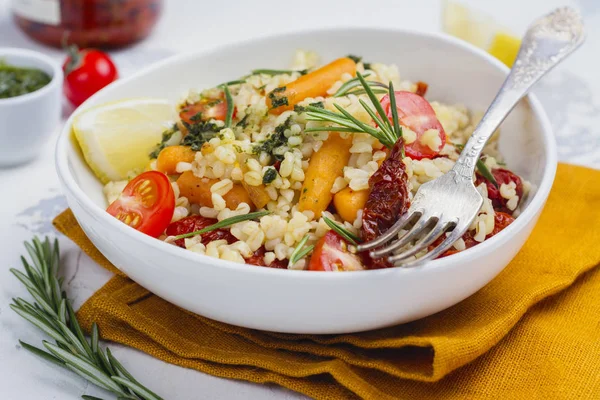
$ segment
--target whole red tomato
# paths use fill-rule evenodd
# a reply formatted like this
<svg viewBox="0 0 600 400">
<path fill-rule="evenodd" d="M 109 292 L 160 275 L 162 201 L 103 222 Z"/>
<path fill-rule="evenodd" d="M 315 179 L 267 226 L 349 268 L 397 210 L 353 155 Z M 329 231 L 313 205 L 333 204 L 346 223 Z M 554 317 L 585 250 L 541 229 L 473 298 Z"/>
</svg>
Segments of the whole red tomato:
<svg viewBox="0 0 600 400">
<path fill-rule="evenodd" d="M 82 49 L 80 50 L 75 47 L 70 47 L 68 56 L 63 65 L 64 76 L 63 91 L 65 95 L 74 106 L 78 106 L 93 94 L 118 78 L 118 73 L 116 67 L 113 62 L 107 54 L 101 51 L 93 49 Z"/>
</svg>

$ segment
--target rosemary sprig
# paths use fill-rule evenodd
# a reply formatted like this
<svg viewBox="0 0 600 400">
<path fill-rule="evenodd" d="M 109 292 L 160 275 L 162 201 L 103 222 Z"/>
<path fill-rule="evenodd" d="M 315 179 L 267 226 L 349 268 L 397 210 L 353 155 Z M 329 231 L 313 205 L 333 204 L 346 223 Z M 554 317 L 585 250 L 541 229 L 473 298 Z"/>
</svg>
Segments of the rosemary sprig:
<svg viewBox="0 0 600 400">
<path fill-rule="evenodd" d="M 363 123 L 338 105 L 334 104 L 339 113 L 334 112 L 327 110 L 309 106 L 306 107 L 308 120 L 322 122 L 329 122 L 337 125 L 322 126 L 305 129 L 305 132 L 333 131 L 362 133 L 366 133 L 374 137 L 387 147 L 391 149 L 402 135 L 402 130 L 398 123 L 398 117 L 397 110 L 395 106 L 395 97 L 393 85 L 390 81 L 387 92 L 390 98 L 390 108 L 392 115 L 392 120 L 397 122 L 391 123 L 387 115 L 369 84 L 360 73 L 357 72 L 357 78 L 374 107 L 375 111 L 362 99 L 358 101 L 369 114 L 377 126 L 376 127 Z"/>
<path fill-rule="evenodd" d="M 251 71 L 251 74 L 254 75 L 262 74 L 274 76 L 274 75 L 287 74 L 291 74 L 297 72 L 301 74 L 302 75 L 304 75 L 308 73 L 308 69 L 298 70 L 292 70 L 270 69 L 256 69 Z"/>
<path fill-rule="evenodd" d="M 307 233 L 302 239 L 292 253 L 289 260 L 288 267 L 290 267 L 303 258 L 314 249 L 314 245 L 304 246 L 309 238 L 309 236 Z"/>
<path fill-rule="evenodd" d="M 259 211 L 251 213 L 230 217 L 197 231 L 179 235 L 173 237 L 173 240 L 188 238 L 232 225 L 241 222 L 260 218 L 271 213 L 270 211 Z"/>
<path fill-rule="evenodd" d="M 342 237 L 347 241 L 354 245 L 358 245 L 361 240 L 360 238 L 342 226 L 338 224 L 330 219 L 324 216 L 324 220 L 328 226 Z"/>
<path fill-rule="evenodd" d="M 31 264 L 25 258 L 21 257 L 25 273 L 16 269 L 11 269 L 12 273 L 21 281 L 34 299 L 33 304 L 17 297 L 10 306 L 15 312 L 50 336 L 56 343 L 43 340 L 44 350 L 21 341 L 19 342 L 23 348 L 44 359 L 74 372 L 90 382 L 116 395 L 119 399 L 138 400 L 162 400 L 162 398 L 143 386 L 128 373 L 106 348 L 107 358 L 102 348 L 98 347 L 98 326 L 93 323 L 91 340 L 86 339 L 78 322 L 70 302 L 62 288 L 62 279 L 58 277 L 60 259 L 58 241 L 51 243 L 47 237 L 43 242 L 35 236 L 31 243 L 26 242 L 25 246 L 31 259 Z M 99 400 L 92 396 L 83 395 L 82 398 L 90 400 Z"/>
</svg>

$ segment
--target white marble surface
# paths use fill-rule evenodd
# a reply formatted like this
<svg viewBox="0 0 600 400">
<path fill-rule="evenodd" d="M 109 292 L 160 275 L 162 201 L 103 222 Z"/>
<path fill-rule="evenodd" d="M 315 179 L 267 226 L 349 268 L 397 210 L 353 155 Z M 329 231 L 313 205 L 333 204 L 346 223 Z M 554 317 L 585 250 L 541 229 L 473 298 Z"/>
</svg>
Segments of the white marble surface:
<svg viewBox="0 0 600 400">
<path fill-rule="evenodd" d="M 305 29 L 338 26 L 371 26 L 402 27 L 425 31 L 439 31 L 440 0 L 380 0 L 375 3 L 362 0 L 306 0 L 286 3 L 274 0 L 231 0 L 227 2 L 168 0 L 162 20 L 152 37 L 137 46 L 113 54 L 122 75 L 175 53 L 212 47 L 246 38 Z M 19 257 L 24 251 L 21 243 L 35 235 L 56 234 L 51 225 L 52 218 L 66 207 L 54 169 L 53 156 L 56 133 L 39 158 L 30 164 L 0 171 L 0 398 L 8 400 L 29 399 L 78 399 L 83 394 L 112 398 L 73 374 L 41 361 L 17 346 L 19 338 L 37 345 L 44 337 L 9 309 L 11 297 L 27 296 L 24 288 L 9 274 L 8 267 L 20 267 Z M 600 111 L 598 62 L 600 45 L 600 2 L 596 0 L 502 0 L 468 0 L 473 5 L 495 15 L 500 22 L 521 34 L 531 19 L 559 5 L 570 4 L 582 9 L 587 22 L 588 40 L 581 50 L 551 74 L 535 90 L 549 113 L 558 139 L 560 160 L 600 168 Z M 166 399 L 294 399 L 302 396 L 279 388 L 221 379 L 167 364 L 134 350 L 113 344 L 111 348 L 133 374 Z M 110 278 L 110 274 L 93 263 L 68 240 L 60 237 L 68 292 L 77 307 Z M 13 26 L 8 11 L 8 0 L 0 0 L 0 46 L 23 47 L 44 51 L 59 60 L 64 56 L 61 52 L 45 48 L 30 41 Z M 65 117 L 71 111 L 65 107 Z"/>
</svg>

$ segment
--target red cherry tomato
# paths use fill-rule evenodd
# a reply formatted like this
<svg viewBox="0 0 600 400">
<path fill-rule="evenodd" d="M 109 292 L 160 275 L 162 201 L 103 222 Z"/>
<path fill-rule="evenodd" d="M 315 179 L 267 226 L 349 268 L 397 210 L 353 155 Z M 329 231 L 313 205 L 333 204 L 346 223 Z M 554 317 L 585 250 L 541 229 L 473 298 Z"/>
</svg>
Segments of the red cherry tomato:
<svg viewBox="0 0 600 400">
<path fill-rule="evenodd" d="M 225 121 L 227 114 L 227 101 L 222 97 L 220 98 L 203 98 L 197 102 L 186 106 L 181 110 L 180 115 L 181 120 L 189 124 L 193 124 L 202 121 L 208 121 L 211 119 Z M 234 107 L 233 117 L 235 117 L 236 111 Z"/>
<path fill-rule="evenodd" d="M 493 207 L 496 211 L 500 211 L 508 213 L 513 213 L 507 206 L 508 200 L 502 197 L 498 188 L 497 188 L 490 182 L 479 174 L 477 174 L 477 178 L 475 184 L 477 186 L 483 182 L 486 183 L 488 193 L 488 197 L 492 202 Z M 523 186 L 521 178 L 509 170 L 499 168 L 490 170 L 499 186 L 503 184 L 509 184 L 510 182 L 514 182 L 516 186 L 515 190 L 520 202 L 523 196 Z"/>
<path fill-rule="evenodd" d="M 218 222 L 218 220 L 204 217 L 197 215 L 193 215 L 181 219 L 170 224 L 166 229 L 165 233 L 169 236 L 176 236 L 189 233 L 203 229 Z M 238 240 L 231 234 L 229 230 L 223 229 L 217 229 L 212 231 L 201 234 L 201 239 L 202 243 L 207 244 L 212 241 L 225 239 L 230 245 Z M 184 239 L 179 239 L 174 242 L 179 247 L 185 248 Z"/>
<path fill-rule="evenodd" d="M 408 157 L 418 160 L 425 158 L 434 158 L 441 150 L 446 142 L 446 134 L 434 111 L 429 102 L 419 95 L 411 92 L 403 91 L 395 91 L 395 97 L 396 105 L 400 125 L 407 127 L 417 134 L 417 139 L 412 143 L 405 145 L 405 152 Z M 419 141 L 422 136 L 428 129 L 434 129 L 438 130 L 441 143 L 439 149 L 434 150 Z M 385 95 L 380 102 L 390 121 L 392 117 L 389 95 Z"/>
<path fill-rule="evenodd" d="M 75 47 L 69 48 L 69 55 L 66 59 L 63 65 L 64 76 L 63 91 L 65 95 L 74 106 L 78 106 L 92 95 L 118 78 L 118 73 L 116 67 L 110 57 L 105 53 L 101 51 L 93 49 L 85 49 L 79 50 Z"/>
<path fill-rule="evenodd" d="M 165 174 L 155 171 L 149 171 L 141 174 L 129 182 L 117 200 L 108 206 L 107 212 L 133 228 L 154 237 L 161 235 L 169 224 L 173 215 L 175 206 L 175 196 L 170 182 Z"/>
<path fill-rule="evenodd" d="M 365 268 L 360 259 L 357 255 L 349 252 L 347 244 L 345 240 L 333 231 L 330 231 L 317 242 L 310 260 L 308 269 L 314 271 L 345 271 L 364 270 Z"/>
</svg>

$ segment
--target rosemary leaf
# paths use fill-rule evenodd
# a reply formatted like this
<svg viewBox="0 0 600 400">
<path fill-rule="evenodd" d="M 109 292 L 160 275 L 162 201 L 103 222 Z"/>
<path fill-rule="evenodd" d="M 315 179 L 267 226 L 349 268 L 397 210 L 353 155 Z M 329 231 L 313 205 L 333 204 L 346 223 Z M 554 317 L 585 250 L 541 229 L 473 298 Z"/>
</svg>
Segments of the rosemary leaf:
<svg viewBox="0 0 600 400">
<path fill-rule="evenodd" d="M 91 348 L 87 341 L 79 324 L 76 318 L 76 316 L 71 304 L 68 300 L 64 299 L 66 304 L 66 307 L 69 318 L 69 322 L 70 328 L 75 334 L 85 350 L 86 353 L 91 360 L 95 359 L 94 358 L 94 353 Z"/>
<path fill-rule="evenodd" d="M 336 223 L 330 219 L 324 216 L 324 220 L 328 226 L 346 240 L 352 244 L 357 245 L 361 240 L 360 238 L 340 225 Z"/>
<path fill-rule="evenodd" d="M 270 211 L 259 211 L 257 212 L 253 212 L 248 214 L 240 215 L 228 218 L 207 227 L 200 230 L 180 235 L 173 237 L 173 240 L 175 240 L 192 237 L 198 235 L 222 228 L 241 222 L 249 220 L 256 219 L 271 213 Z"/>
<path fill-rule="evenodd" d="M 68 323 L 67 322 L 67 316 L 66 303 L 64 298 L 60 303 L 59 308 L 58 317 L 59 315 L 59 320 L 64 324 Z"/>
<path fill-rule="evenodd" d="M 224 85 L 223 88 L 225 94 L 227 106 L 227 112 L 225 122 L 225 128 L 230 128 L 232 123 L 233 114 L 234 108 L 234 106 L 230 90 L 228 85 Z"/>
<path fill-rule="evenodd" d="M 95 353 L 101 364 L 105 372 L 111 376 L 116 375 L 117 375 L 117 372 L 111 364 L 103 350 L 99 347 L 96 353 Z"/>
<path fill-rule="evenodd" d="M 34 283 L 30 281 L 30 277 L 27 276 L 20 271 L 13 268 L 11 268 L 10 271 L 14 275 L 20 280 L 27 289 L 36 290 L 35 287 Z"/>
<path fill-rule="evenodd" d="M 61 360 L 53 355 L 47 352 L 29 344 L 20 340 L 19 341 L 20 345 L 27 350 L 38 356 L 47 360 L 48 361 L 63 367 L 65 366 L 65 363 Z"/>
<path fill-rule="evenodd" d="M 395 135 L 394 139 L 397 141 L 402 135 L 402 130 L 399 124 L 399 120 L 397 107 L 396 102 L 395 91 L 392 83 L 390 80 L 389 85 L 389 90 L 390 108 L 392 115 L 393 131 Z"/>
<path fill-rule="evenodd" d="M 392 126 L 388 118 L 379 101 L 374 94 L 364 78 L 358 71 L 357 76 L 361 83 L 362 83 L 363 87 L 374 106 L 377 111 L 381 117 L 386 123 L 387 127 L 392 131 Z"/>
<path fill-rule="evenodd" d="M 499 186 L 496 180 L 493 175 L 482 160 L 478 159 L 476 166 L 478 171 L 484 178 L 490 182 L 497 188 L 499 188 Z"/>
<path fill-rule="evenodd" d="M 305 75 L 308 71 L 307 69 L 301 70 L 290 70 L 268 69 L 256 69 L 251 71 L 251 75 L 256 75 L 261 74 L 275 76 L 273 75 L 287 74 L 291 74 L 297 72 L 301 74 L 301 75 Z"/>
<path fill-rule="evenodd" d="M 304 247 L 309 238 L 307 233 L 301 240 L 298 244 L 294 250 L 291 255 L 288 263 L 288 267 L 292 266 L 298 261 L 308 254 L 314 247 L 313 245 Z"/>
<path fill-rule="evenodd" d="M 69 344 L 63 337 L 61 333 L 38 316 L 31 313 L 20 308 L 14 304 L 9 305 L 15 312 L 28 321 L 43 331 L 49 336 L 55 340 L 69 346 Z"/>
<path fill-rule="evenodd" d="M 246 83 L 246 80 L 244 79 L 240 79 L 238 80 L 234 80 L 223 83 L 217 86 L 219 87 L 228 86 L 232 86 L 241 84 Z"/>
<path fill-rule="evenodd" d="M 126 378 L 132 382 L 139 384 L 139 383 L 124 367 L 112 354 L 112 352 L 107 348 L 106 350 L 109 362 L 114 369 L 119 375 L 120 377 L 122 374 L 122 377 Z"/>
<path fill-rule="evenodd" d="M 105 386 L 104 383 L 95 376 L 85 371 L 80 370 L 72 364 L 66 362 L 65 367 L 83 378 L 88 381 L 99 387 L 116 394 L 123 394 L 122 391 L 118 391 L 113 390 L 109 387 Z"/>
<path fill-rule="evenodd" d="M 362 86 L 361 81 L 357 78 L 352 78 L 340 86 L 340 88 L 334 93 L 333 97 L 341 97 L 347 94 L 353 89 Z M 373 81 L 366 81 L 370 87 L 378 87 L 382 88 L 387 89 L 387 86 L 379 82 Z M 372 74 L 371 73 L 363 74 L 363 78 Z"/>
<path fill-rule="evenodd" d="M 379 127 L 384 134 L 386 140 L 381 143 L 387 146 L 385 147 L 392 147 L 395 142 L 394 137 L 394 133 L 388 130 L 386 125 L 376 113 L 361 99 L 359 102 Z"/>
<path fill-rule="evenodd" d="M 82 399 L 87 400 L 104 400 L 104 399 L 89 395 L 81 395 Z"/>
<path fill-rule="evenodd" d="M 161 398 L 157 395 L 148 389 L 134 382 L 128 380 L 121 377 L 115 376 L 111 376 L 112 380 L 130 389 L 145 400 L 161 400 Z"/>
<path fill-rule="evenodd" d="M 70 330 L 66 324 L 59 320 L 58 319 L 57 323 L 64 336 L 66 339 L 76 351 L 77 355 L 87 358 L 92 362 L 93 358 L 90 358 L 85 349 L 74 333 Z"/>
<path fill-rule="evenodd" d="M 350 94 L 358 95 L 362 94 L 366 94 L 366 91 L 363 89 L 358 88 L 360 89 L 354 89 L 346 93 L 347 95 Z M 386 94 L 388 93 L 387 89 L 377 88 L 378 87 L 374 87 L 371 89 L 373 93 L 378 94 Z"/>
<path fill-rule="evenodd" d="M 92 352 L 97 353 L 99 348 L 98 345 L 99 338 L 98 327 L 95 321 L 92 325 L 91 345 Z"/>
<path fill-rule="evenodd" d="M 95 380 L 101 386 L 116 393 L 122 394 L 122 391 L 116 382 L 111 379 L 108 375 L 95 365 L 84 359 L 78 356 L 61 349 L 57 346 L 45 341 L 43 341 L 44 346 L 53 354 L 67 364 L 67 367 L 71 366 L 75 369 L 87 375 Z"/>
</svg>

